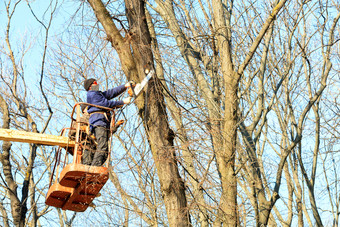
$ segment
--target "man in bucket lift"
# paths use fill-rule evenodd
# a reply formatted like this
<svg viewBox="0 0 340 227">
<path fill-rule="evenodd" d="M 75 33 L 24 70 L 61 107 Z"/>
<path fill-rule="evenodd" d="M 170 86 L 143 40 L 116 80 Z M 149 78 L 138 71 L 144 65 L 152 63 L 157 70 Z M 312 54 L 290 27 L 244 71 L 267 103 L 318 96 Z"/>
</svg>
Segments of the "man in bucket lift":
<svg viewBox="0 0 340 227">
<path fill-rule="evenodd" d="M 110 118 L 109 113 L 102 109 L 92 106 L 88 106 L 87 112 L 90 114 L 89 122 L 90 126 L 90 130 L 96 138 L 97 144 L 97 150 L 94 155 L 91 164 L 93 166 L 100 166 L 104 164 L 108 156 L 108 141 L 110 136 Z M 87 103 L 105 107 L 112 108 L 126 104 L 130 103 L 132 98 L 130 97 L 117 101 L 111 100 L 124 92 L 128 88 L 132 85 L 133 87 L 134 83 L 133 82 L 129 82 L 124 85 L 121 85 L 115 88 L 104 91 L 99 91 L 99 85 L 95 79 L 91 78 L 84 81 L 84 87 L 87 92 Z"/>
</svg>

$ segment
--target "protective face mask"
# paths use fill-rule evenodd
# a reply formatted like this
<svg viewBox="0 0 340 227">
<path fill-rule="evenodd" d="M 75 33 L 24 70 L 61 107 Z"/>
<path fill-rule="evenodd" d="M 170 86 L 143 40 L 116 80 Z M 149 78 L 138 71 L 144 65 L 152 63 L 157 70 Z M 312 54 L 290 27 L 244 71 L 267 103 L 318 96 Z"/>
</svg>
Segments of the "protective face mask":
<svg viewBox="0 0 340 227">
<path fill-rule="evenodd" d="M 91 86 L 91 90 L 95 91 L 99 91 L 99 84 L 95 85 L 93 85 Z"/>
</svg>

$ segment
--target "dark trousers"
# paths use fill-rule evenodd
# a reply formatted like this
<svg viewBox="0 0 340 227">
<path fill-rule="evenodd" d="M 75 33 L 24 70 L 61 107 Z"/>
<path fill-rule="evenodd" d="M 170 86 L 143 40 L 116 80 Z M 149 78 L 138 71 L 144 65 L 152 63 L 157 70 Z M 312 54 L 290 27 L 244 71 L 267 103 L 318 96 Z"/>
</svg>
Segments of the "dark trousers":
<svg viewBox="0 0 340 227">
<path fill-rule="evenodd" d="M 94 152 L 93 151 L 89 149 L 85 149 L 83 152 L 82 157 L 82 164 L 87 165 L 91 165 L 92 163 L 93 158 L 94 154 Z"/>
<path fill-rule="evenodd" d="M 91 165 L 94 166 L 100 166 L 104 164 L 108 156 L 108 143 L 110 132 L 106 127 L 96 126 L 94 129 L 94 134 L 96 138 L 97 144 L 97 150 L 94 154 L 93 159 Z"/>
</svg>

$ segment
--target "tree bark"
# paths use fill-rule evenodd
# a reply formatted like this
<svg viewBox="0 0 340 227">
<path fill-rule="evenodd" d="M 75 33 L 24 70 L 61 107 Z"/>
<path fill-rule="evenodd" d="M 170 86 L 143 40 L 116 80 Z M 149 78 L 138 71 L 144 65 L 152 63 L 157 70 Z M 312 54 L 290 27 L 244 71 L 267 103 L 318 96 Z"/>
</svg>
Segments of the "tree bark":
<svg viewBox="0 0 340 227">
<path fill-rule="evenodd" d="M 167 104 L 167 107 L 171 115 L 174 120 L 176 127 L 176 134 L 178 138 L 177 142 L 179 142 L 181 147 L 182 152 L 183 164 L 190 176 L 188 180 L 192 186 L 192 195 L 198 210 L 199 214 L 199 224 L 201 227 L 205 227 L 209 226 L 208 213 L 206 203 L 203 192 L 202 187 L 203 182 L 195 168 L 195 151 L 191 149 L 190 145 L 190 141 L 188 137 L 187 132 L 183 123 L 182 114 L 182 110 L 179 108 L 174 99 L 168 95 L 165 95 L 165 100 Z M 157 63 L 156 70 L 158 77 L 163 84 L 164 88 L 169 91 L 170 90 L 167 84 L 165 83 L 164 72 L 160 50 L 159 50 L 153 23 L 151 17 L 146 10 L 147 22 L 151 37 L 154 56 Z M 167 91 L 164 90 L 166 94 Z"/>
<path fill-rule="evenodd" d="M 17 185 L 13 178 L 11 170 L 12 168 L 10 161 L 11 142 L 5 141 L 4 140 L 2 147 L 2 154 L 0 154 L 0 160 L 2 164 L 3 172 L 5 176 L 6 185 L 6 189 L 10 199 L 11 203 L 11 211 L 14 225 L 18 226 L 22 226 L 24 225 L 20 225 L 21 215 L 21 205 L 17 195 Z M 2 109 L 3 113 L 3 123 L 2 128 L 6 128 L 7 129 L 9 128 L 10 120 L 8 106 L 6 102 L 0 94 L 0 108 Z"/>
</svg>

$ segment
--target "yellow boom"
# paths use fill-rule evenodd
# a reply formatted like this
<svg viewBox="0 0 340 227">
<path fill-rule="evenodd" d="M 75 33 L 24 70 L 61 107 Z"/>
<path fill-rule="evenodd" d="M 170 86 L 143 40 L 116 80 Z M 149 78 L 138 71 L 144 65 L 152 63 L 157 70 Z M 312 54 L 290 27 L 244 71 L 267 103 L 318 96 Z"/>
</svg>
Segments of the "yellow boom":
<svg viewBox="0 0 340 227">
<path fill-rule="evenodd" d="M 7 141 L 16 142 L 31 143 L 44 145 L 48 145 L 65 147 L 69 146 L 70 147 L 74 147 L 75 143 L 74 141 L 69 140 L 69 138 L 64 136 L 59 136 L 44 134 L 29 132 L 16 130 L 6 129 L 0 129 L 0 140 Z"/>
</svg>

